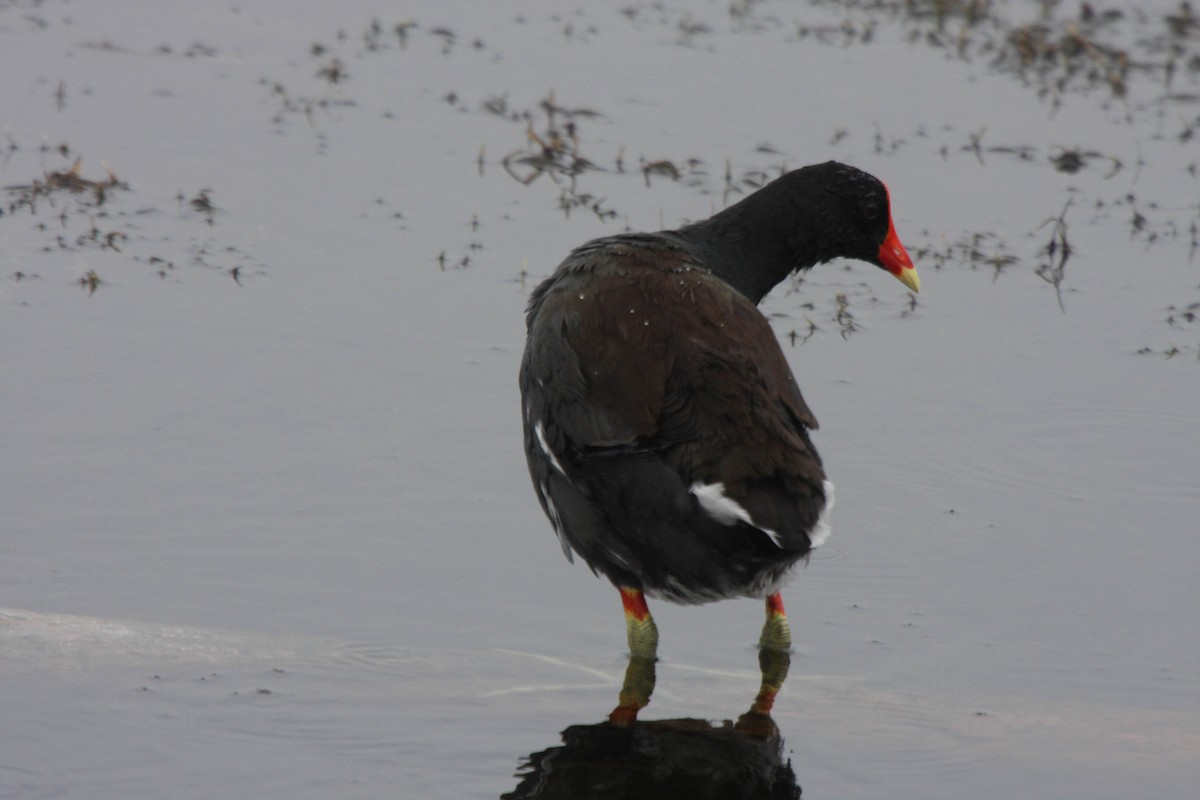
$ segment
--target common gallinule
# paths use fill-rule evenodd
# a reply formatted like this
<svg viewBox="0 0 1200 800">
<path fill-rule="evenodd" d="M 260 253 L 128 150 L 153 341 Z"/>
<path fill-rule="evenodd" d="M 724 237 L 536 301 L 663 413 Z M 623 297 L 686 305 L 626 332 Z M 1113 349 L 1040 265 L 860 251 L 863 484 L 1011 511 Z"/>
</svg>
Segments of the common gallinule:
<svg viewBox="0 0 1200 800">
<path fill-rule="evenodd" d="M 658 635 L 644 595 L 693 604 L 740 596 L 766 598 L 767 618 L 760 644 L 766 649 L 787 650 L 790 634 L 779 589 L 789 569 L 827 539 L 833 493 L 809 434 L 818 424 L 801 395 L 775 335 L 755 304 L 788 275 L 838 257 L 860 259 L 889 271 L 913 291 L 920 291 L 917 273 L 893 226 L 887 189 L 878 179 L 851 166 L 829 162 L 792 171 L 710 218 L 673 231 L 615 235 L 591 241 L 574 250 L 532 294 L 527 311 L 527 342 L 520 371 L 525 450 L 534 488 L 569 560 L 577 552 L 595 573 L 604 574 L 621 592 L 631 656 L 654 658 Z"/>
</svg>

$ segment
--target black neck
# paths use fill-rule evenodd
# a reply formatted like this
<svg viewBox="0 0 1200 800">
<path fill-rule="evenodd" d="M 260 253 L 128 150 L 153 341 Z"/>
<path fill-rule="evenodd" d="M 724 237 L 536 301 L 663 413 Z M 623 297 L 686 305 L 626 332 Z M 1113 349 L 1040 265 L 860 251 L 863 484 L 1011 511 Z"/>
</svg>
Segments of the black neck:
<svg viewBox="0 0 1200 800">
<path fill-rule="evenodd" d="M 699 250 L 698 255 L 712 272 L 756 304 L 779 283 L 795 270 L 811 266 L 797 261 L 789 241 L 796 221 L 779 218 L 771 212 L 774 204 L 768 204 L 762 194 L 765 189 L 707 219 L 685 227 L 679 232 Z"/>
<path fill-rule="evenodd" d="M 864 240 L 856 217 L 857 209 L 850 198 L 869 189 L 878 193 L 883 201 L 886 220 L 886 195 L 880 183 L 866 174 L 832 161 L 792 171 L 706 220 L 688 225 L 678 231 L 710 270 L 756 304 L 789 275 L 840 256 L 872 260 L 880 242 Z"/>
</svg>

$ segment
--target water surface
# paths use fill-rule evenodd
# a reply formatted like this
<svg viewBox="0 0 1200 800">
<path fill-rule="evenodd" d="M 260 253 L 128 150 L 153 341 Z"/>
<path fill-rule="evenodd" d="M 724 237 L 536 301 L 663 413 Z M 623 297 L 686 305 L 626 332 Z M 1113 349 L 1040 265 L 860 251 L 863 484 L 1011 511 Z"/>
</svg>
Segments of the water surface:
<svg viewBox="0 0 1200 800">
<path fill-rule="evenodd" d="M 578 242 L 617 230 L 668 228 L 715 211 L 781 169 L 836 157 L 880 175 L 891 188 L 897 227 L 923 273 L 920 298 L 865 264 L 826 264 L 764 303 L 821 427 L 815 440 L 839 489 L 833 539 L 785 591 L 797 649 L 774 715 L 804 797 L 1186 797 L 1200 778 L 1200 546 L 1194 532 L 1200 507 L 1197 223 L 1196 124 L 1195 28 L 1179 38 L 1175 72 L 1134 70 L 1121 97 L 1106 82 L 1019 75 L 987 48 L 1040 13 L 1032 2 L 997 5 L 998 24 L 966 28 L 950 19 L 938 47 L 935 22 L 838 4 L 781 2 L 562 8 L 553 3 L 249 3 L 171 8 L 134 0 L 95 4 L 0 4 L 0 185 L 8 186 L 0 225 L 0 605 L 0 794 L 21 797 L 495 797 L 516 787 L 519 764 L 612 709 L 625 664 L 618 595 L 580 565 L 568 566 L 530 491 L 521 453 L 516 381 L 526 293 Z M 758 603 L 734 602 L 696 608 L 653 607 L 663 637 L 657 689 L 644 719 L 736 719 L 757 691 Z M 1153 43 L 1177 5 L 1152 2 L 1113 26 L 1078 30 L 1163 65 Z M 570 120 L 577 136 L 540 175 L 527 158 Z M 1056 293 L 1048 247 L 1061 214 L 1072 251 Z M 77 162 L 86 189 L 22 196 Z M 1065 152 L 1080 154 L 1081 170 L 1057 169 Z M 593 165 L 572 177 L 568 155 Z"/>
</svg>

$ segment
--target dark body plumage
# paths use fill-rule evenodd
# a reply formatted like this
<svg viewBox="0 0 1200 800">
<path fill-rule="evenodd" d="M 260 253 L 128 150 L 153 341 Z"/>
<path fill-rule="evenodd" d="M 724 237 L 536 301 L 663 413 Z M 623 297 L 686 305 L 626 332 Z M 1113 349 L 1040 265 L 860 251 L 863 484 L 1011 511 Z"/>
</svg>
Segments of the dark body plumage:
<svg viewBox="0 0 1200 800">
<path fill-rule="evenodd" d="M 527 313 L 528 340 L 520 371 L 526 454 L 535 490 L 569 557 L 573 551 L 615 584 L 681 602 L 701 602 L 735 596 L 766 597 L 776 592 L 783 576 L 824 535 L 822 515 L 830 488 L 809 434 L 818 424 L 803 399 L 774 334 L 755 304 L 788 274 L 838 256 L 864 259 L 899 274 L 886 260 L 885 243 L 894 238 L 886 189 L 878 180 L 853 168 L 831 162 L 791 172 L 716 216 L 673 232 L 619 235 L 593 240 L 576 249 L 532 294 Z"/>
</svg>

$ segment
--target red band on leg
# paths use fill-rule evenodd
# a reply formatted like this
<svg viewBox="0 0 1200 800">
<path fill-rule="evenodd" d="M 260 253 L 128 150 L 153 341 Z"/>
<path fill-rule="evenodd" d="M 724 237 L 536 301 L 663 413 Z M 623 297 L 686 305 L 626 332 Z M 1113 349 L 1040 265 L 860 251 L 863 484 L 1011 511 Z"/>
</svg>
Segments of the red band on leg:
<svg viewBox="0 0 1200 800">
<path fill-rule="evenodd" d="M 650 613 L 643 594 L 642 589 L 621 587 L 620 591 L 625 614 L 640 622 L 648 618 Z"/>
</svg>

